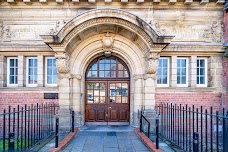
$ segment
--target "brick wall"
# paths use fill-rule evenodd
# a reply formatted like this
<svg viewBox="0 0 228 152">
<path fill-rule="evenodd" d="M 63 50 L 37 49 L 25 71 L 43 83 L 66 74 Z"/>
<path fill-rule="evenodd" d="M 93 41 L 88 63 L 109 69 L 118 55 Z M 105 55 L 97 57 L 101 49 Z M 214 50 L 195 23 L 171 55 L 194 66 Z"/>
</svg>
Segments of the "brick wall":
<svg viewBox="0 0 228 152">
<path fill-rule="evenodd" d="M 38 103 L 38 104 L 47 103 L 53 103 L 58 104 L 58 99 L 44 99 L 44 93 L 33 93 L 30 92 L 26 93 L 0 93 L 0 113 L 3 113 L 3 109 L 6 108 L 7 110 L 9 105 L 13 108 L 18 106 L 16 105 L 24 106 L 26 103 L 28 106 L 32 104 L 34 105 Z"/>
<path fill-rule="evenodd" d="M 213 107 L 213 112 L 218 111 L 220 111 L 221 113 L 222 105 L 221 98 L 222 94 L 218 93 L 156 93 L 155 96 L 156 104 L 158 104 L 162 102 L 171 104 L 171 103 L 179 105 L 181 104 L 184 105 L 188 104 L 188 107 L 192 107 L 193 104 L 195 107 L 196 108 L 200 108 L 200 106 L 203 106 L 203 109 L 210 109 L 210 107 Z"/>
</svg>

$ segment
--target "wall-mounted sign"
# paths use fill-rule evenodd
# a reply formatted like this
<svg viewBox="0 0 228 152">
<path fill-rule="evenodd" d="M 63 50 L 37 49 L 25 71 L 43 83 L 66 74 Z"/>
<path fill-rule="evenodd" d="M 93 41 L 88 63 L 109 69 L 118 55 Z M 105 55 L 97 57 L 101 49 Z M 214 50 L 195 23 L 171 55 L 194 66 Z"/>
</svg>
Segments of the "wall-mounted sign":
<svg viewBox="0 0 228 152">
<path fill-rule="evenodd" d="M 58 93 L 44 93 L 44 99 L 58 99 Z"/>
</svg>

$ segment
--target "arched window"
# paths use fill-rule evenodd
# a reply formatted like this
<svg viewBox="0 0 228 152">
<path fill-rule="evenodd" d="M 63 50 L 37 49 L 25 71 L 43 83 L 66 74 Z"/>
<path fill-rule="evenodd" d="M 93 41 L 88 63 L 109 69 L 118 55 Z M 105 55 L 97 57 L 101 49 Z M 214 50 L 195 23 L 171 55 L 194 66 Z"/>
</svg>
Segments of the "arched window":
<svg viewBox="0 0 228 152">
<path fill-rule="evenodd" d="M 89 67 L 87 71 L 86 76 L 88 78 L 129 78 L 129 72 L 124 62 L 117 58 L 112 57 L 108 58 L 102 57 L 98 57 L 100 58 L 95 59 Z"/>
</svg>

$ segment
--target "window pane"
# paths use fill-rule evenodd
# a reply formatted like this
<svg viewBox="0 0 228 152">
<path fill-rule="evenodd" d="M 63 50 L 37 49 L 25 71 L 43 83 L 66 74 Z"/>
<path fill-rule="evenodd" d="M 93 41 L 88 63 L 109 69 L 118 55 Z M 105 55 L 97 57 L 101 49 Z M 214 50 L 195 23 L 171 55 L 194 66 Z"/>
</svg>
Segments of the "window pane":
<svg viewBox="0 0 228 152">
<path fill-rule="evenodd" d="M 37 68 L 34 68 L 34 75 L 37 75 Z"/>
<path fill-rule="evenodd" d="M 15 76 L 15 84 L 19 83 L 18 82 L 18 76 Z"/>
<path fill-rule="evenodd" d="M 53 59 L 53 66 L 56 67 L 56 59 Z"/>
<path fill-rule="evenodd" d="M 186 67 L 186 60 L 184 59 L 181 60 L 181 65 L 182 67 Z"/>
<path fill-rule="evenodd" d="M 124 71 L 124 77 L 129 77 L 128 72 L 126 71 Z"/>
<path fill-rule="evenodd" d="M 197 75 L 199 75 L 199 68 L 197 68 Z"/>
<path fill-rule="evenodd" d="M 10 75 L 14 75 L 15 73 L 14 72 L 14 68 L 10 68 Z"/>
<path fill-rule="evenodd" d="M 94 89 L 99 90 L 100 83 L 95 83 L 94 85 Z"/>
<path fill-rule="evenodd" d="M 89 71 L 87 75 L 87 77 L 91 77 L 91 71 Z"/>
<path fill-rule="evenodd" d="M 18 59 L 15 59 L 15 66 L 18 67 Z"/>
<path fill-rule="evenodd" d="M 53 68 L 53 75 L 57 75 L 57 68 Z"/>
<path fill-rule="evenodd" d="M 200 84 L 199 80 L 200 80 L 198 76 L 197 77 L 197 84 Z"/>
<path fill-rule="evenodd" d="M 181 75 L 186 75 L 186 68 L 182 68 L 181 71 Z"/>
<path fill-rule="evenodd" d="M 34 61 L 34 67 L 37 67 L 37 59 L 33 59 Z"/>
<path fill-rule="evenodd" d="M 200 68 L 200 75 L 205 75 L 205 69 L 204 68 Z"/>
<path fill-rule="evenodd" d="M 177 76 L 177 84 L 180 84 L 180 76 Z"/>
<path fill-rule="evenodd" d="M 127 102 L 127 97 L 122 97 L 122 103 L 127 103 L 128 101 Z"/>
<path fill-rule="evenodd" d="M 104 64 L 100 64 L 100 69 L 98 70 L 104 70 Z"/>
<path fill-rule="evenodd" d="M 105 64 L 105 70 L 110 70 L 110 66 L 112 65 L 109 64 Z"/>
<path fill-rule="evenodd" d="M 93 83 L 88 83 L 87 85 L 87 89 L 93 89 Z"/>
<path fill-rule="evenodd" d="M 205 67 L 205 61 L 204 60 L 200 60 L 200 67 Z"/>
<path fill-rule="evenodd" d="M 92 66 L 92 70 L 97 70 L 97 64 L 95 64 Z"/>
<path fill-rule="evenodd" d="M 123 77 L 124 75 L 124 71 L 118 71 L 118 77 Z"/>
<path fill-rule="evenodd" d="M 200 77 L 200 84 L 205 84 L 205 78 L 204 77 Z"/>
<path fill-rule="evenodd" d="M 110 77 L 110 71 L 105 71 L 105 77 Z"/>
<path fill-rule="evenodd" d="M 115 59 L 111 59 L 111 63 L 116 63 L 116 60 Z"/>
<path fill-rule="evenodd" d="M 10 76 L 10 82 L 8 83 L 13 84 L 14 84 L 14 76 Z"/>
<path fill-rule="evenodd" d="M 111 71 L 111 77 L 116 77 L 116 71 Z"/>
<path fill-rule="evenodd" d="M 32 67 L 33 65 L 33 59 L 29 59 L 29 67 Z"/>
<path fill-rule="evenodd" d="M 159 59 L 159 66 L 157 67 L 162 67 L 162 59 Z"/>
<path fill-rule="evenodd" d="M 167 77 L 165 75 L 163 78 L 163 84 L 167 84 Z"/>
<path fill-rule="evenodd" d="M 180 71 L 181 71 L 179 67 L 177 70 L 177 75 L 180 75 Z"/>
<path fill-rule="evenodd" d="M 105 59 L 103 59 L 98 62 L 102 63 L 105 63 Z"/>
<path fill-rule="evenodd" d="M 57 83 L 58 78 L 56 74 L 54 77 L 53 75 L 53 83 L 56 84 L 57 84 Z"/>
<path fill-rule="evenodd" d="M 110 103 L 115 103 L 115 97 L 110 97 Z"/>
<path fill-rule="evenodd" d="M 47 82 L 48 84 L 52 84 L 52 76 L 47 76 Z"/>
<path fill-rule="evenodd" d="M 104 76 L 104 71 L 100 71 L 99 73 L 99 77 L 104 77 L 105 75 Z"/>
<path fill-rule="evenodd" d="M 99 103 L 100 102 L 99 97 L 94 97 L 94 103 Z"/>
<path fill-rule="evenodd" d="M 33 75 L 33 68 L 29 68 L 29 75 Z"/>
<path fill-rule="evenodd" d="M 199 67 L 199 60 L 197 60 L 197 67 Z"/>
<path fill-rule="evenodd" d="M 180 67 L 181 63 L 180 65 L 181 60 L 179 59 L 177 59 L 177 67 Z"/>
<path fill-rule="evenodd" d="M 105 103 L 105 97 L 100 97 L 100 103 Z"/>
<path fill-rule="evenodd" d="M 186 84 L 186 77 L 184 76 L 182 76 L 181 80 L 181 84 Z"/>
<path fill-rule="evenodd" d="M 97 77 L 97 71 L 92 71 L 92 73 L 91 77 Z"/>
<path fill-rule="evenodd" d="M 163 67 L 167 67 L 168 65 L 168 59 L 163 59 Z"/>
<path fill-rule="evenodd" d="M 14 67 L 14 59 L 10 59 L 10 67 Z"/>
<path fill-rule="evenodd" d="M 47 66 L 52 66 L 52 59 L 47 59 Z"/>
<path fill-rule="evenodd" d="M 116 64 L 111 64 L 111 70 L 116 70 Z"/>
<path fill-rule="evenodd" d="M 110 59 L 105 59 L 105 63 L 110 63 Z"/>
</svg>

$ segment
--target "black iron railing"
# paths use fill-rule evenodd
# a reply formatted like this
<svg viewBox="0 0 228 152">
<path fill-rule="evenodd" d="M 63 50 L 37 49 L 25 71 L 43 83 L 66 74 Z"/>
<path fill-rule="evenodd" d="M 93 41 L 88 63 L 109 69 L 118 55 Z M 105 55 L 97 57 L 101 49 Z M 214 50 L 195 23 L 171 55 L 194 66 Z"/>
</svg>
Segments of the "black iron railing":
<svg viewBox="0 0 228 152">
<path fill-rule="evenodd" d="M 148 138 L 150 138 L 150 123 L 145 117 L 143 114 L 143 112 L 141 109 L 140 122 L 140 132 L 142 132 L 146 135 L 147 135 Z"/>
<path fill-rule="evenodd" d="M 213 112 L 212 106 L 209 111 L 206 108 L 204 111 L 202 106 L 198 109 L 199 108 L 194 108 L 194 104 L 191 108 L 186 105 L 185 106 L 181 105 L 165 104 L 160 104 L 158 107 L 160 118 L 160 133 L 162 136 L 181 148 L 186 151 L 214 151 L 221 152 L 219 151 L 227 152 L 228 150 L 227 146 L 228 140 L 228 118 L 225 113 L 225 109 L 224 108 L 219 115 L 219 111 Z"/>
<path fill-rule="evenodd" d="M 35 105 L 28 106 L 26 105 L 22 107 L 21 108 L 18 104 L 17 108 L 12 108 L 9 106 L 6 113 L 6 109 L 3 110 L 3 114 L 0 114 L 0 151 L 27 151 L 37 144 L 51 135 L 52 135 L 53 131 L 53 125 L 54 116 L 56 113 L 57 109 L 57 105 L 53 104 L 44 104 L 38 105 L 38 103 Z"/>
</svg>

